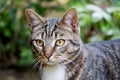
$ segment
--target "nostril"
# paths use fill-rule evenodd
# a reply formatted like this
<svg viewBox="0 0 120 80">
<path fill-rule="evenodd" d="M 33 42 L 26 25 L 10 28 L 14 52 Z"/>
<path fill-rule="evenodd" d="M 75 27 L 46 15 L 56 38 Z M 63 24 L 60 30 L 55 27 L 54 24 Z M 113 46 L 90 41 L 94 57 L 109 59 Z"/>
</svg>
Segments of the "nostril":
<svg viewBox="0 0 120 80">
<path fill-rule="evenodd" d="M 46 58 L 50 58 L 51 56 L 51 54 L 50 53 L 46 53 L 45 56 Z"/>
</svg>

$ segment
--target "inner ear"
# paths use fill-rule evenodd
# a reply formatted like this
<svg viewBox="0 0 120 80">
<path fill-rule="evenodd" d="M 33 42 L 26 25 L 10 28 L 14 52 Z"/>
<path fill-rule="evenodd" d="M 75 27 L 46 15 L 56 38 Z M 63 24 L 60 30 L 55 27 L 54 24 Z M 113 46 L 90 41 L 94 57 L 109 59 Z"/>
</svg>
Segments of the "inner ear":
<svg viewBox="0 0 120 80">
<path fill-rule="evenodd" d="M 34 11 L 30 9 L 26 9 L 25 12 L 26 16 L 30 26 L 31 31 L 32 30 L 37 27 L 41 27 L 45 22 L 45 20 L 35 12 Z"/>
<path fill-rule="evenodd" d="M 78 19 L 76 10 L 73 8 L 69 10 L 64 14 L 64 15 L 59 21 L 58 23 L 61 24 L 67 25 L 72 27 L 70 28 L 74 28 L 78 27 Z"/>
</svg>

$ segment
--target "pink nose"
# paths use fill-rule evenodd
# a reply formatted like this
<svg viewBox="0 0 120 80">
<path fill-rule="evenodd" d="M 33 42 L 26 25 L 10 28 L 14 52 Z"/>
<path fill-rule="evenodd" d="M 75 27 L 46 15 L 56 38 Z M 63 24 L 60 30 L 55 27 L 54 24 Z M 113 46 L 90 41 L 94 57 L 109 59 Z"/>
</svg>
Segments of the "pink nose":
<svg viewBox="0 0 120 80">
<path fill-rule="evenodd" d="M 51 54 L 50 53 L 46 53 L 44 54 L 46 58 L 50 58 L 51 56 Z"/>
</svg>

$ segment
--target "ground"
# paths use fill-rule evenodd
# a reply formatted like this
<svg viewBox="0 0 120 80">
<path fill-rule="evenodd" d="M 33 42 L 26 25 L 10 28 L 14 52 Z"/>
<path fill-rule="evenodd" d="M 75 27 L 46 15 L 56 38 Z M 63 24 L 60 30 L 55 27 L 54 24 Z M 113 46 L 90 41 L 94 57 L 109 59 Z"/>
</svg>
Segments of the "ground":
<svg viewBox="0 0 120 80">
<path fill-rule="evenodd" d="M 33 73 L 29 71 L 22 71 L 11 69 L 3 69 L 5 70 L 0 70 L 0 80 L 38 80 L 37 77 L 38 79 L 37 75 L 38 77 L 37 73 L 33 72 Z"/>
</svg>

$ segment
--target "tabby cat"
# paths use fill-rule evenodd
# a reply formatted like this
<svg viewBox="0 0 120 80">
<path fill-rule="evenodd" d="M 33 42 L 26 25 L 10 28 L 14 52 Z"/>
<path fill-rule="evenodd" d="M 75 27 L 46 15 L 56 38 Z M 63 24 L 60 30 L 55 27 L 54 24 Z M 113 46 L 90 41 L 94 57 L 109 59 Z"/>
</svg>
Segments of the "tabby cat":
<svg viewBox="0 0 120 80">
<path fill-rule="evenodd" d="M 31 34 L 30 43 L 31 41 L 31 47 L 35 57 L 40 65 L 40 80 L 120 80 L 120 39 L 118 39 L 110 41 L 99 42 L 97 43 L 85 44 L 81 41 L 77 13 L 75 9 L 73 8 L 72 8 L 64 14 L 64 16 L 59 19 L 53 19 L 55 18 L 50 19 L 46 19 L 40 16 L 35 12 L 29 9 L 27 9 L 25 13 L 30 26 Z"/>
</svg>

